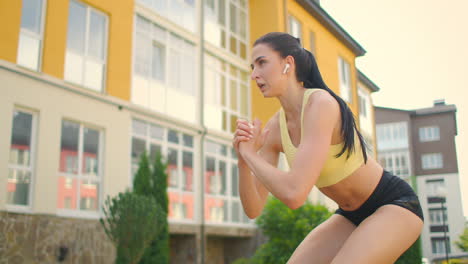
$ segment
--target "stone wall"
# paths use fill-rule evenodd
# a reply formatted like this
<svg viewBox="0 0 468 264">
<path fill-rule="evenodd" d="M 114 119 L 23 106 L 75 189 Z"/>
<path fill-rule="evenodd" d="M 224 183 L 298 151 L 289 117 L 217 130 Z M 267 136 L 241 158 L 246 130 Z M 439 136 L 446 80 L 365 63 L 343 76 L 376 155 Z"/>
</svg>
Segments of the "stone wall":
<svg viewBox="0 0 468 264">
<path fill-rule="evenodd" d="M 91 220 L 68 218 L 46 215 L 40 215 L 20 214 L 4 212 L 0 212 L 0 264 L 7 263 L 20 263 L 24 264 L 35 263 L 114 263 L 115 255 L 115 251 L 114 247 L 105 234 L 98 220 Z M 66 251 L 65 257 L 62 262 L 58 260 L 61 246 L 63 251 Z"/>
</svg>

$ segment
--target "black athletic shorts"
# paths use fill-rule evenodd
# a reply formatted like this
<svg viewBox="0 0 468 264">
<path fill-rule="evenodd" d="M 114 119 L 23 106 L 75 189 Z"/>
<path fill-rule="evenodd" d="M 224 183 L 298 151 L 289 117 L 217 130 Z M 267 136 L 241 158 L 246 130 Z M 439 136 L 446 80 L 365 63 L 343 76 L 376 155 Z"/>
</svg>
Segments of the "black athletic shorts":
<svg viewBox="0 0 468 264">
<path fill-rule="evenodd" d="M 353 211 L 346 211 L 340 208 L 336 210 L 336 214 L 342 215 L 348 219 L 357 226 L 380 207 L 384 205 L 393 204 L 407 209 L 415 214 L 424 221 L 422 210 L 417 196 L 409 184 L 400 178 L 384 170 L 383 174 L 378 184 L 373 192 L 367 200 L 357 209 Z"/>
</svg>

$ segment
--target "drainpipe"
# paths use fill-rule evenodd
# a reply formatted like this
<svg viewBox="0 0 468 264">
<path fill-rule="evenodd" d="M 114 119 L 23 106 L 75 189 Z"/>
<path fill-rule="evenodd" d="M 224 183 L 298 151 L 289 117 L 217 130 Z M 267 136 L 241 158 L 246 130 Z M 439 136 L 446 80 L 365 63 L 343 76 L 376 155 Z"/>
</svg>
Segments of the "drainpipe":
<svg viewBox="0 0 468 264">
<path fill-rule="evenodd" d="M 200 170 L 200 180 L 201 188 L 199 188 L 201 191 L 200 196 L 200 202 L 201 210 L 198 212 L 201 212 L 199 236 L 200 236 L 199 251 L 197 255 L 197 263 L 202 264 L 206 263 L 205 258 L 206 239 L 205 232 L 205 202 L 204 204 L 205 196 L 205 182 L 204 171 L 205 167 L 204 148 L 204 144 L 207 131 L 204 120 L 204 54 L 205 50 L 204 43 L 204 12 L 205 0 L 201 0 L 201 5 L 199 14 L 200 16 L 200 26 L 199 24 L 200 35 L 199 66 L 200 64 L 199 79 L 199 121 L 202 128 L 200 139 L 199 155 L 201 163 Z"/>
</svg>

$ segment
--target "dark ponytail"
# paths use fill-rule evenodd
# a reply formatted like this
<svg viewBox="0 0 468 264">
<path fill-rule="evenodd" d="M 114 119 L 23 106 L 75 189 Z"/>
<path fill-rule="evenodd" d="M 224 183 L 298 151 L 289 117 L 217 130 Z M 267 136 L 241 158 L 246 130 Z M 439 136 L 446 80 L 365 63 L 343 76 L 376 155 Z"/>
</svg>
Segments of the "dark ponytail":
<svg viewBox="0 0 468 264">
<path fill-rule="evenodd" d="M 361 145 L 362 152 L 365 162 L 367 162 L 366 144 L 361 134 L 356 127 L 355 119 L 352 112 L 349 108 L 345 101 L 325 85 L 313 54 L 301 47 L 300 40 L 286 33 L 278 32 L 271 32 L 259 38 L 254 44 L 254 46 L 263 43 L 268 45 L 274 50 L 280 53 L 281 57 L 285 58 L 290 55 L 294 57 L 296 66 L 296 76 L 297 80 L 303 83 L 305 88 L 319 88 L 325 90 L 333 96 L 339 104 L 341 116 L 341 134 L 344 140 L 344 145 L 342 150 L 335 157 L 339 157 L 345 153 L 348 149 L 347 158 L 355 151 L 354 133 L 356 132 Z"/>
</svg>

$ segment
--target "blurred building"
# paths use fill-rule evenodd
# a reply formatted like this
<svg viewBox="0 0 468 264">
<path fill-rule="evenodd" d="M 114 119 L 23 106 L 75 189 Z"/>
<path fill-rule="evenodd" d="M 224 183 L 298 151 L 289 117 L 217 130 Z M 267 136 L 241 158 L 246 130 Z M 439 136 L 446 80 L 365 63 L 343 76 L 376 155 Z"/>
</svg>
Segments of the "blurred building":
<svg viewBox="0 0 468 264">
<path fill-rule="evenodd" d="M 463 232 L 465 220 L 463 214 L 456 149 L 455 138 L 457 134 L 456 115 L 456 107 L 452 105 L 446 105 L 444 100 L 436 100 L 433 107 L 408 111 L 403 110 L 379 107 L 375 107 L 378 153 L 379 161 L 385 169 L 401 177 L 409 182 L 418 193 L 425 217 L 425 223 L 421 238 L 422 242 L 423 256 L 433 263 L 437 260 L 445 259 L 446 253 L 450 257 L 458 256 L 463 253 L 454 243 Z"/>
<path fill-rule="evenodd" d="M 326 83 L 346 100 L 354 113 L 360 116 L 358 84 L 361 77 L 355 66 L 355 58 L 365 54 L 364 49 L 314 1 L 272 0 L 167 0 L 163 1 L 147 0 L 108 1 L 98 0 L 40 0 L 2 1 L 0 8 L 0 78 L 1 87 L 0 106 L 0 173 L 0 218 L 0 243 L 7 245 L 0 254 L 23 261 L 55 262 L 60 248 L 66 248 L 69 260 L 90 263 L 110 263 L 115 253 L 98 223 L 104 199 L 131 187 L 140 154 L 146 151 L 152 157 L 160 150 L 168 160 L 169 188 L 169 215 L 172 263 L 228 263 L 237 258 L 253 254 L 259 242 L 258 231 L 254 223 L 243 213 L 238 190 L 237 158 L 231 146 L 236 119 L 258 117 L 265 123 L 280 107 L 274 99 L 264 99 L 249 79 L 250 51 L 254 40 L 269 31 L 286 31 L 300 38 L 304 46 L 315 54 Z M 324 198 L 315 190 L 311 195 L 314 201 Z M 369 85 L 364 77 L 363 86 Z"/>
</svg>

